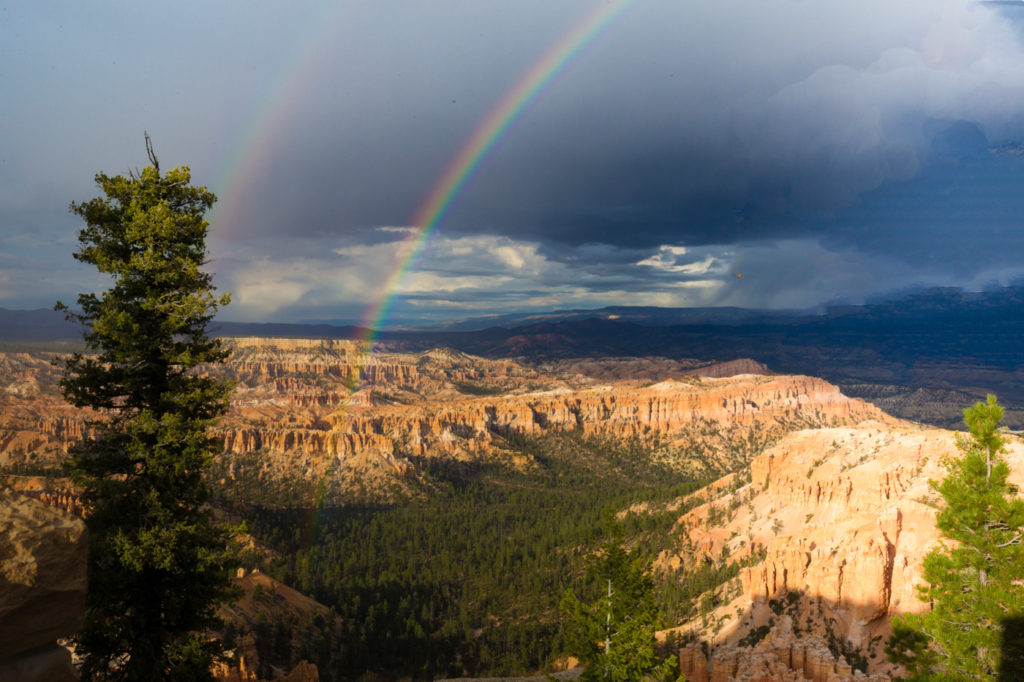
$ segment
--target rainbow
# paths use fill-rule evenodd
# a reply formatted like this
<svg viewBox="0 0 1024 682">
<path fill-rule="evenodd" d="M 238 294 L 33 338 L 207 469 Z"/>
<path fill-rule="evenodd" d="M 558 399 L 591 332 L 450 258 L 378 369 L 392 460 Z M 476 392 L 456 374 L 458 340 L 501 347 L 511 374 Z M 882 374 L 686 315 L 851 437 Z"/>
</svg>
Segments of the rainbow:
<svg viewBox="0 0 1024 682">
<path fill-rule="evenodd" d="M 225 246 L 228 242 L 227 238 L 242 224 L 243 207 L 250 204 L 248 194 L 258 183 L 260 173 L 270 165 L 275 151 L 274 140 L 278 131 L 288 128 L 288 123 L 301 107 L 304 91 L 315 71 L 315 64 L 324 44 L 330 40 L 342 15 L 343 3 L 324 2 L 320 12 L 307 23 L 310 32 L 297 44 L 301 46 L 289 59 L 283 60 L 266 80 L 270 85 L 254 103 L 246 109 L 248 116 L 236 129 L 234 139 L 222 161 L 214 188 L 219 197 L 211 215 L 211 223 L 219 228 L 210 232 L 210 242 L 216 246 Z"/>
<path fill-rule="evenodd" d="M 368 307 L 360 325 L 367 330 L 362 340 L 368 349 L 384 325 L 405 278 L 414 267 L 425 245 L 472 174 L 513 124 L 547 87 L 613 20 L 624 12 L 636 0 L 605 0 L 588 12 L 539 59 L 500 100 L 480 123 L 448 165 L 408 224 L 413 227 L 410 235 L 401 246 L 398 264 L 383 284 L 378 302 Z M 306 79 L 295 76 L 311 71 L 321 44 L 330 38 L 341 15 L 330 17 L 326 9 L 311 25 L 314 32 L 301 42 L 304 47 L 291 59 L 281 65 L 270 82 L 279 84 L 267 90 L 265 99 L 252 108 L 253 115 L 242 124 L 224 164 L 216 189 L 222 198 L 210 219 L 219 229 L 211 232 L 211 243 L 221 247 L 242 221 L 242 210 L 250 187 L 256 185 L 259 173 L 268 166 L 273 150 L 274 131 L 285 127 L 301 99 L 301 90 Z"/>
<path fill-rule="evenodd" d="M 370 308 L 361 325 L 367 332 L 364 344 L 368 349 L 384 324 L 405 278 L 415 265 L 426 243 L 469 178 L 503 135 L 554 78 L 619 15 L 635 0 L 607 0 L 590 12 L 544 54 L 520 79 L 481 122 L 449 164 L 410 222 L 415 231 L 404 249 L 405 255 L 383 287 L 383 295 L 378 303 Z"/>
</svg>

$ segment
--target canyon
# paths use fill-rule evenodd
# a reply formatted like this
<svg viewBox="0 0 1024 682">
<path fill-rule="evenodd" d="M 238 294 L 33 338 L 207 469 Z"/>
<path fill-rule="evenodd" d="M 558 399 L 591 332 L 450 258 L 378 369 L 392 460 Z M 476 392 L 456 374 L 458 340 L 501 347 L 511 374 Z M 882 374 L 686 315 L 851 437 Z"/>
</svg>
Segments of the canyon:
<svg viewBox="0 0 1024 682">
<path fill-rule="evenodd" d="M 1024 427 L 1024 369 L 1017 341 L 1024 329 L 1019 311 L 1024 299 L 1024 287 L 1012 286 L 978 293 L 945 288 L 909 292 L 899 298 L 860 305 L 838 305 L 815 311 L 777 311 L 730 308 L 684 309 L 619 306 L 600 310 L 550 311 L 541 314 L 498 316 L 469 320 L 438 330 L 412 330 L 375 333 L 377 351 L 420 353 L 440 346 L 494 359 L 514 357 L 535 366 L 601 363 L 605 374 L 615 364 L 622 370 L 669 369 L 669 365 L 692 367 L 750 357 L 783 374 L 810 374 L 838 385 L 846 395 L 867 399 L 893 415 L 946 428 L 960 428 L 961 408 L 995 392 L 1006 409 L 1004 423 L 1015 430 Z M 54 311 L 11 311 L 0 308 L 0 343 L 49 341 L 59 348 L 80 337 L 81 330 Z M 371 330 L 348 326 L 222 322 L 215 325 L 216 333 L 234 337 L 264 335 L 345 339 L 365 339 Z M 619 363 L 607 364 L 610 356 L 623 356 Z"/>
<path fill-rule="evenodd" d="M 776 374 L 751 359 L 714 363 L 678 359 L 617 357 L 550 360 L 534 364 L 477 357 L 445 348 L 416 352 L 369 351 L 351 340 L 231 338 L 232 356 L 227 365 L 209 370 L 236 383 L 230 408 L 215 429 L 225 451 L 217 458 L 212 480 L 223 502 L 285 508 L 327 504 L 403 503 L 433 494 L 432 462 L 444 462 L 460 471 L 483 465 L 526 473 L 547 466 L 537 449 L 523 445 L 570 438 L 583 452 L 610 443 L 632 443 L 640 457 L 684 480 L 714 480 L 708 486 L 675 501 L 642 503 L 620 511 L 620 516 L 677 513 L 660 546 L 654 573 L 683 581 L 702 566 L 741 562 L 738 574 L 699 597 L 699 610 L 659 636 L 683 641 L 679 660 L 689 680 L 723 682 L 731 679 L 842 682 L 855 679 L 888 679 L 894 672 L 883 651 L 892 615 L 926 609 L 916 596 L 923 558 L 940 540 L 933 522 L 940 501 L 928 482 L 944 477 L 943 460 L 957 452 L 954 432 L 900 420 L 816 377 Z M 45 350 L 0 353 L 0 473 L 8 487 L 76 516 L 83 512 L 72 488 L 59 472 L 71 444 L 88 433 L 88 420 L 100 417 L 67 405 L 58 393 L 59 370 Z M 245 596 L 225 612 L 237 626 L 250 669 L 222 670 L 224 679 L 255 679 L 251 662 L 259 660 L 254 632 L 260 611 L 320 627 L 296 636 L 296 647 L 312 648 L 319 631 L 340 632 L 326 608 L 250 567 L 238 574 Z M 1024 442 L 1012 435 L 1006 456 L 1018 486 L 1024 486 Z"/>
</svg>

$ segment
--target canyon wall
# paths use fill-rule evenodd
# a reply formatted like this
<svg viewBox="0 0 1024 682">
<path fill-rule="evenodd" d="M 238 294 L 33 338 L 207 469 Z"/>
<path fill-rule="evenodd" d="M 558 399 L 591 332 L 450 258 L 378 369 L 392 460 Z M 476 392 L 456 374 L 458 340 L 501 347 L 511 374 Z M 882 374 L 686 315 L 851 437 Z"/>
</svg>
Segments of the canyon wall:
<svg viewBox="0 0 1024 682">
<path fill-rule="evenodd" d="M 584 439 L 636 439 L 650 446 L 664 462 L 686 476 L 712 476 L 742 465 L 765 444 L 796 428 L 888 418 L 874 407 L 842 395 L 835 386 L 811 377 L 768 376 L 764 367 L 748 360 L 703 367 L 696 362 L 646 360 L 645 371 L 675 377 L 657 382 L 632 380 L 601 381 L 591 375 L 619 374 L 636 360 L 608 359 L 544 370 L 505 360 L 488 360 L 441 348 L 421 353 L 365 353 L 357 342 L 342 340 L 241 338 L 230 340 L 233 350 L 229 363 L 209 370 L 236 382 L 229 412 L 214 429 L 224 444 L 225 456 L 219 459 L 217 477 L 227 485 L 246 479 L 254 486 L 274 481 L 325 482 L 337 490 L 403 491 L 418 474 L 417 460 L 432 457 L 460 460 L 499 460 L 515 466 L 531 466 L 530 458 L 509 445 L 511 440 L 553 432 L 572 433 Z M 68 445 L 87 434 L 87 413 L 64 404 L 56 387 L 60 372 L 41 353 L 0 354 L 0 468 L 25 475 L 55 470 L 66 457 Z M 41 491 L 39 495 L 60 495 L 62 491 Z"/>
<path fill-rule="evenodd" d="M 870 673 L 890 673 L 883 650 L 890 631 L 889 620 L 893 614 L 922 611 L 928 607 L 916 597 L 915 585 L 922 583 L 922 559 L 941 540 L 934 521 L 941 500 L 928 484 L 945 476 L 942 459 L 958 454 L 953 432 L 904 423 L 895 425 L 868 421 L 855 426 L 815 429 L 791 433 L 751 462 L 748 484 L 720 486 L 721 494 L 683 515 L 674 528 L 679 550 L 661 554 L 658 569 L 671 572 L 705 562 L 765 555 L 714 594 L 714 608 L 678 629 L 707 639 L 713 649 L 733 647 L 759 629 L 777 642 L 794 633 L 802 641 L 831 641 L 863 655 Z M 1024 442 L 1012 436 L 1006 457 L 1017 485 L 1024 485 Z"/>
<path fill-rule="evenodd" d="M 233 409 L 218 427 L 227 455 L 223 479 L 235 481 L 257 468 L 261 479 L 284 479 L 300 470 L 306 480 L 326 481 L 338 488 L 402 489 L 418 475 L 417 461 L 427 457 L 467 461 L 502 461 L 515 466 L 531 466 L 531 458 L 509 445 L 517 438 L 562 433 L 599 441 L 636 439 L 650 446 L 663 463 L 687 477 L 714 476 L 746 463 L 756 450 L 789 430 L 812 425 L 854 423 L 867 418 L 888 419 L 883 413 L 862 401 L 849 399 L 827 382 L 807 377 L 741 375 L 718 379 L 686 376 L 648 385 L 633 381 L 602 383 L 580 376 L 545 375 L 506 361 L 491 367 L 491 362 L 436 350 L 424 355 L 375 358 L 383 368 L 387 359 L 394 367 L 373 376 L 403 377 L 378 383 L 365 379 L 347 388 L 352 392 L 337 400 L 313 400 L 306 379 L 302 405 L 280 390 L 283 384 L 251 383 L 236 392 Z M 340 394 L 337 385 L 327 382 L 317 395 Z"/>
</svg>

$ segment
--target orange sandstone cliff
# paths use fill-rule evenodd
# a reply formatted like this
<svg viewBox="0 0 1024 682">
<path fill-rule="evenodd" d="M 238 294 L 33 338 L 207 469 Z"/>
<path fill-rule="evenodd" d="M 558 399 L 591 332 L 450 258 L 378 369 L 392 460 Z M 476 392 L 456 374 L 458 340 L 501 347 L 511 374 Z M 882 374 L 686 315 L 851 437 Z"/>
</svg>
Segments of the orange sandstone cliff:
<svg viewBox="0 0 1024 682">
<path fill-rule="evenodd" d="M 681 550 L 660 555 L 658 569 L 671 572 L 702 562 L 750 556 L 753 547 L 764 548 L 764 558 L 712 594 L 712 608 L 679 628 L 710 643 L 710 663 L 696 644 L 683 649 L 681 661 L 693 680 L 726 680 L 724 671 L 776 670 L 767 676 L 748 679 L 790 680 L 852 680 L 849 664 L 860 655 L 869 672 L 884 675 L 892 671 L 883 654 L 891 615 L 925 610 L 913 587 L 922 581 L 922 559 L 940 541 L 934 522 L 940 500 L 927 481 L 945 477 L 941 459 L 957 453 L 953 432 L 904 423 L 895 425 L 869 421 L 855 426 L 815 429 L 791 433 L 751 462 L 749 484 L 720 486 L 721 494 L 681 516 L 674 530 Z M 1019 485 L 1024 484 L 1024 443 L 1014 437 L 1005 456 Z M 850 659 L 830 655 L 826 642 Z"/>
<path fill-rule="evenodd" d="M 648 362 L 648 371 L 660 366 L 675 378 L 651 384 L 632 380 L 600 381 L 587 374 L 600 374 L 600 360 L 559 372 L 544 371 L 507 360 L 487 360 L 444 349 L 417 353 L 364 353 L 356 342 L 339 340 L 240 338 L 231 340 L 233 352 L 228 364 L 210 370 L 237 382 L 230 410 L 215 429 L 225 446 L 216 476 L 226 486 L 240 488 L 244 482 L 267 490 L 282 481 L 282 495 L 316 482 L 344 497 L 355 492 L 402 493 L 418 475 L 418 460 L 433 457 L 461 460 L 500 460 L 514 466 L 531 466 L 529 458 L 508 445 L 511 438 L 569 431 L 584 438 L 635 438 L 649 445 L 655 455 L 687 477 L 715 475 L 743 465 L 767 443 L 794 429 L 810 426 L 852 423 L 868 418 L 889 419 L 874 407 L 842 395 L 835 386 L 811 377 L 765 376 L 763 367 L 748 360 L 702 368 L 671 361 Z M 26 475 L 57 466 L 66 455 L 67 445 L 85 434 L 84 413 L 63 403 L 56 388 L 59 372 L 37 353 L 0 354 L 0 467 Z M 696 371 L 722 378 L 692 376 Z M 624 359 L 608 361 L 621 369 Z"/>
</svg>

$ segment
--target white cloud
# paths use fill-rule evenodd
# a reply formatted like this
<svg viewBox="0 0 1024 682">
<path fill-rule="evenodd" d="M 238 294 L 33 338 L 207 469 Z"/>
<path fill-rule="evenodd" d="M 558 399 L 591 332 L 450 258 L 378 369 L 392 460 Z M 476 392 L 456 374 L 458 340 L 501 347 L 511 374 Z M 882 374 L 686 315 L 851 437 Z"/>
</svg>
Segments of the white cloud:
<svg viewBox="0 0 1024 682">
<path fill-rule="evenodd" d="M 524 266 L 526 262 L 523 256 L 518 249 L 510 246 L 497 247 L 494 252 L 502 262 L 512 268 L 521 270 Z"/>
<path fill-rule="evenodd" d="M 412 234 L 421 232 L 422 228 L 411 226 L 382 226 L 376 228 L 376 231 L 388 233 L 399 233 Z"/>
<path fill-rule="evenodd" d="M 277 269 L 264 263 L 258 275 L 240 280 L 235 285 L 233 295 L 233 304 L 246 310 L 259 311 L 268 314 L 275 312 L 286 306 L 299 302 L 312 286 L 309 281 L 296 281 L 295 275 L 290 276 L 280 272 L 272 272 Z"/>
<path fill-rule="evenodd" d="M 624 305 L 680 306 L 702 304 L 711 299 L 718 284 L 713 272 L 724 270 L 723 254 L 728 255 L 731 247 L 723 247 L 713 254 L 710 250 L 666 246 L 651 258 L 673 278 L 663 281 L 648 281 L 643 268 L 607 269 L 598 261 L 592 269 L 549 259 L 540 252 L 539 244 L 497 236 L 446 237 L 436 234 L 418 255 L 410 272 L 400 276 L 397 271 L 406 261 L 416 237 L 387 243 L 337 246 L 321 255 L 283 256 L 277 260 L 262 258 L 223 272 L 234 299 L 227 316 L 233 319 L 294 319 L 294 310 L 337 310 L 348 305 L 348 317 L 363 317 L 365 312 L 376 308 L 387 297 L 396 296 L 393 306 L 399 316 L 401 307 L 424 312 L 457 310 L 499 312 L 550 307 Z M 693 258 L 693 262 L 676 264 L 675 259 Z M 680 281 L 676 275 L 701 277 Z"/>
<path fill-rule="evenodd" d="M 512 277 L 498 276 L 453 276 L 432 272 L 415 272 L 407 274 L 399 286 L 399 293 L 406 294 L 428 294 L 451 293 L 458 291 L 481 291 L 509 284 L 514 281 Z"/>
<path fill-rule="evenodd" d="M 550 262 L 538 254 L 536 244 L 489 236 L 450 238 L 438 236 L 429 241 L 405 275 L 400 273 L 419 240 L 419 230 L 386 228 L 382 231 L 408 233 L 405 239 L 375 244 L 346 244 L 324 249 L 321 254 L 284 255 L 247 260 L 243 255 L 241 264 L 233 267 L 230 262 L 221 263 L 223 286 L 233 292 L 233 303 L 227 315 L 233 319 L 266 319 L 287 314 L 287 308 L 346 308 L 370 310 L 390 295 L 444 298 L 458 292 L 464 297 L 485 296 L 494 291 L 514 292 L 537 286 L 532 277 L 543 270 L 564 269 L 560 264 Z"/>
<path fill-rule="evenodd" d="M 662 271 L 687 275 L 705 275 L 712 272 L 720 272 L 724 270 L 724 266 L 719 259 L 710 254 L 701 259 L 681 263 L 679 257 L 690 252 L 684 247 L 663 246 L 659 247 L 659 251 L 649 257 L 637 262 L 636 265 L 647 267 Z"/>
</svg>

